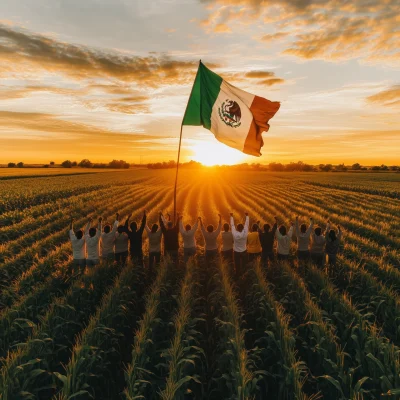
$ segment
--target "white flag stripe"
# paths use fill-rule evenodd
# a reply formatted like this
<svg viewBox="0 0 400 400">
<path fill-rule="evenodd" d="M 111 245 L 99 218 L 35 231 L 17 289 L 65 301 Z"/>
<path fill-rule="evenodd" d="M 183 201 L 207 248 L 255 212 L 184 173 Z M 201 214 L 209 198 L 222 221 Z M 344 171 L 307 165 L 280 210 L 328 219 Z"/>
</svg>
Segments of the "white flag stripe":
<svg viewBox="0 0 400 400">
<path fill-rule="evenodd" d="M 244 96 L 246 103 L 232 90 L 232 86 L 223 81 L 220 88 L 220 92 L 213 106 L 211 117 L 211 130 L 219 141 L 229 146 L 237 149 L 243 151 L 245 142 L 253 120 L 253 116 L 247 104 L 251 100 L 250 106 L 254 98 L 254 95 Z M 223 115 L 225 108 L 230 101 L 234 101 L 239 105 L 241 114 L 240 121 L 232 121 L 232 126 L 228 125 L 223 119 Z"/>
</svg>

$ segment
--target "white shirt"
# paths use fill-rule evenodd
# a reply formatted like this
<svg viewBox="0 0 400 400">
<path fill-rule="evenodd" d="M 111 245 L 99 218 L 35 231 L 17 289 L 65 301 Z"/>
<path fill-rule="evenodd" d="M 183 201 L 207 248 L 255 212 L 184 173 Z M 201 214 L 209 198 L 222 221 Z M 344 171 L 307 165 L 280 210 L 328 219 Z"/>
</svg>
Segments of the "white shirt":
<svg viewBox="0 0 400 400">
<path fill-rule="evenodd" d="M 204 227 L 202 223 L 201 228 L 201 230 L 204 238 L 205 244 L 205 250 L 208 251 L 214 250 L 218 250 L 218 246 L 217 239 L 221 231 L 221 227 L 222 227 L 221 221 L 220 221 L 216 230 L 212 232 L 208 232 Z"/>
<path fill-rule="evenodd" d="M 289 230 L 285 236 L 281 235 L 278 228 L 275 233 L 277 240 L 277 253 L 284 255 L 288 255 L 290 251 L 290 247 L 293 234 L 293 226 L 291 226 Z"/>
<path fill-rule="evenodd" d="M 69 232 L 69 235 L 72 247 L 73 253 L 73 259 L 78 260 L 82 260 L 86 258 L 86 240 L 85 235 L 87 234 L 90 227 L 90 223 L 88 223 L 85 229 L 85 230 L 84 234 L 81 239 L 77 239 L 75 233 L 72 228 Z"/>
<path fill-rule="evenodd" d="M 100 223 L 99 222 L 98 227 L 95 236 L 92 237 L 88 234 L 85 235 L 87 251 L 87 259 L 90 260 L 98 260 L 99 258 L 99 243 L 101 238 L 101 234 L 102 224 Z"/>
<path fill-rule="evenodd" d="M 150 228 L 146 225 L 145 228 L 148 235 L 149 241 L 149 253 L 156 252 L 161 252 L 161 244 L 162 232 L 159 228 L 156 232 L 152 232 Z"/>
<path fill-rule="evenodd" d="M 188 231 L 184 228 L 182 220 L 180 220 L 179 223 L 179 229 L 183 239 L 184 244 L 184 248 L 188 249 L 191 248 L 195 248 L 196 246 L 195 234 L 197 230 L 198 226 L 198 221 L 196 221 L 196 222 L 192 228 Z"/>
<path fill-rule="evenodd" d="M 231 215 L 230 219 L 231 229 L 234 242 L 233 249 L 236 252 L 242 252 L 246 251 L 247 247 L 247 239 L 249 227 L 249 218 L 247 215 L 246 217 L 243 231 L 241 232 L 237 231 L 235 226 L 234 219 Z"/>
<path fill-rule="evenodd" d="M 297 238 L 298 250 L 301 251 L 305 251 L 309 250 L 309 243 L 311 234 L 313 227 L 313 220 L 310 224 L 308 228 L 305 233 L 300 232 L 299 223 L 297 219 L 295 225 L 295 230 Z"/>
<path fill-rule="evenodd" d="M 115 236 L 119 223 L 116 219 L 112 228 L 109 233 L 105 233 L 105 232 L 101 233 L 101 256 L 104 257 L 110 254 L 114 253 L 114 248 Z"/>
</svg>

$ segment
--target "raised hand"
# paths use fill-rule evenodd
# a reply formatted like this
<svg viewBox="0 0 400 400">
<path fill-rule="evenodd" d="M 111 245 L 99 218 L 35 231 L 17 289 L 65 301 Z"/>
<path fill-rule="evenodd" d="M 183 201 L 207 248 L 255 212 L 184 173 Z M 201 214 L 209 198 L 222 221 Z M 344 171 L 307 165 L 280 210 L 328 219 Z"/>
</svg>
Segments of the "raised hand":
<svg viewBox="0 0 400 400">
<path fill-rule="evenodd" d="M 245 212 L 245 216 L 248 216 L 249 215 L 248 212 Z"/>
<path fill-rule="evenodd" d="M 230 213 L 230 216 L 233 217 L 233 213 Z"/>
<path fill-rule="evenodd" d="M 103 218 L 101 217 L 99 217 L 98 221 L 101 223 L 103 220 Z"/>
</svg>

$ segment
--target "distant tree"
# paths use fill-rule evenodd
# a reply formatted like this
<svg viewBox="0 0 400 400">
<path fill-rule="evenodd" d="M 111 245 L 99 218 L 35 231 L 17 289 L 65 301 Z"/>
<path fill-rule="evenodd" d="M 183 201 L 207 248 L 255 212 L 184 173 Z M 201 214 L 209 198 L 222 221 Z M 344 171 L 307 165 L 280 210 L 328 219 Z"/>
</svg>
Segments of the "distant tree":
<svg viewBox="0 0 400 400">
<path fill-rule="evenodd" d="M 18 168 L 23 168 L 24 167 L 24 163 L 23 162 L 19 162 L 17 165 Z"/>
<path fill-rule="evenodd" d="M 371 170 L 376 171 L 382 170 L 381 169 L 381 167 L 379 166 L 375 166 L 371 167 Z"/>
<path fill-rule="evenodd" d="M 49 164 L 45 164 L 44 166 L 43 164 L 43 168 L 49 168 Z"/>
<path fill-rule="evenodd" d="M 391 166 L 388 168 L 392 171 L 400 171 L 400 166 Z"/>
<path fill-rule="evenodd" d="M 71 163 L 72 167 L 76 167 L 78 165 L 76 161 L 74 161 Z"/>
<path fill-rule="evenodd" d="M 351 169 L 354 170 L 361 170 L 362 166 L 358 163 L 356 163 L 352 165 Z"/>
<path fill-rule="evenodd" d="M 114 160 L 109 163 L 109 168 L 118 169 L 127 169 L 131 166 L 126 161 L 122 160 Z"/>
<path fill-rule="evenodd" d="M 89 161 L 91 160 L 85 159 L 83 159 L 78 165 L 83 168 L 90 168 L 94 165 Z"/>
<path fill-rule="evenodd" d="M 340 164 L 336 166 L 335 165 L 334 171 L 339 172 L 343 172 L 347 171 L 348 168 L 344 165 L 344 163 L 343 163 L 341 164 Z"/>
<path fill-rule="evenodd" d="M 11 162 L 9 163 L 8 164 L 8 168 L 15 168 L 16 166 L 16 164 L 12 162 Z"/>
<path fill-rule="evenodd" d="M 272 171 L 283 171 L 285 170 L 285 166 L 283 164 L 279 163 L 277 163 L 273 162 L 268 165 L 269 170 Z"/>
<path fill-rule="evenodd" d="M 389 167 L 383 164 L 381 166 L 381 170 L 384 171 L 388 171 L 389 169 Z"/>
<path fill-rule="evenodd" d="M 72 162 L 69 160 L 65 160 L 67 161 L 62 162 L 61 166 L 64 168 L 71 168 L 72 166 Z"/>
<path fill-rule="evenodd" d="M 50 161 L 50 166 L 54 166 L 55 164 L 55 162 L 54 161 Z"/>
<path fill-rule="evenodd" d="M 328 172 L 332 170 L 333 168 L 332 164 L 320 164 L 319 167 L 320 170 L 324 172 Z"/>
</svg>

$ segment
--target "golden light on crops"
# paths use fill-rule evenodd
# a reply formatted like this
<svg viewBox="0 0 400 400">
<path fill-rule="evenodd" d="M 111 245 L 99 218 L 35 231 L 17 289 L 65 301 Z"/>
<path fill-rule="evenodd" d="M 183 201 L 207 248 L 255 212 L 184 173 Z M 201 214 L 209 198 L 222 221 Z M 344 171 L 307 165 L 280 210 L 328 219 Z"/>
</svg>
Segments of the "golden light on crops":
<svg viewBox="0 0 400 400">
<path fill-rule="evenodd" d="M 231 165 L 240 163 L 244 162 L 246 155 L 235 149 L 229 147 L 219 142 L 206 142 L 202 143 L 199 143 L 192 147 L 193 155 L 191 158 L 196 161 L 201 163 L 206 166 L 223 165 Z"/>
</svg>

